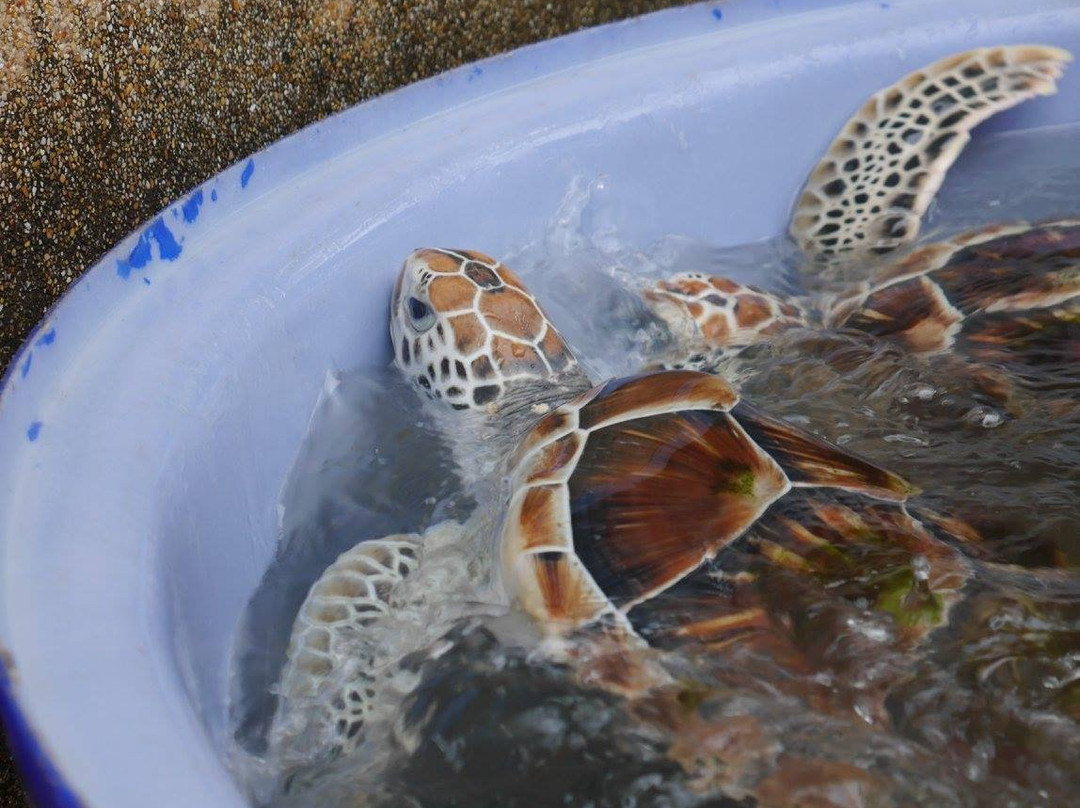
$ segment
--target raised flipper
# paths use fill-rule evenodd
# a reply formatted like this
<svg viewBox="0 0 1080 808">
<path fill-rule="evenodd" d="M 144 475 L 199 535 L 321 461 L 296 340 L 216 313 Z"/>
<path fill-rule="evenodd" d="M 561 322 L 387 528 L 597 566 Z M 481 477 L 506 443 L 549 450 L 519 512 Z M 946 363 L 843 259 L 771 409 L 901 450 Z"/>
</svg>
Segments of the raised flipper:
<svg viewBox="0 0 1080 808">
<path fill-rule="evenodd" d="M 809 177 L 793 212 L 789 234 L 812 262 L 847 262 L 884 254 L 912 242 L 919 232 L 920 220 L 943 181 L 947 171 L 970 139 L 970 129 L 995 114 L 1036 96 L 1053 94 L 1071 54 L 1063 50 L 1044 46 L 1025 45 L 977 49 L 946 58 L 909 75 L 874 95 L 846 124 Z"/>
<path fill-rule="evenodd" d="M 278 691 L 281 700 L 271 733 L 271 745 L 281 755 L 283 769 L 347 751 L 360 742 L 364 723 L 372 710 L 377 693 L 374 674 L 381 662 L 379 648 L 371 627 L 391 612 L 391 596 L 396 586 L 416 569 L 422 537 L 416 533 L 362 542 L 339 557 L 313 585 L 296 618 Z"/>
</svg>

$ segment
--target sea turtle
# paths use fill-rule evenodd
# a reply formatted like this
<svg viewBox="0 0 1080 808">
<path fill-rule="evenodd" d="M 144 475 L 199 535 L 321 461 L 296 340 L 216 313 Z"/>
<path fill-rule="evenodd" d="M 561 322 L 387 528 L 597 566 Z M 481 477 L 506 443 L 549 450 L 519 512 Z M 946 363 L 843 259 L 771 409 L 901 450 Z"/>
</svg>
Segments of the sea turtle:
<svg viewBox="0 0 1080 808">
<path fill-rule="evenodd" d="M 423 249 L 407 258 L 393 293 L 391 323 L 396 365 L 425 396 L 482 508 L 478 518 L 417 534 L 364 541 L 340 557 L 314 585 L 297 618 L 282 679 L 273 745 L 285 768 L 301 769 L 315 758 L 345 755 L 363 741 L 371 713 L 393 711 L 397 662 L 412 650 L 438 657 L 439 635 L 452 624 L 454 604 L 433 596 L 423 570 L 449 545 L 468 548 L 453 559 L 489 559 L 468 574 L 484 579 L 467 598 L 516 607 L 533 618 L 552 653 L 575 668 L 582 681 L 641 701 L 657 688 L 681 687 L 653 655 L 690 655 L 699 668 L 740 648 L 740 666 L 717 675 L 734 686 L 778 666 L 792 674 L 788 692 L 828 710 L 854 711 L 869 723 L 887 723 L 883 697 L 909 674 L 924 640 L 945 624 L 976 569 L 997 574 L 978 560 L 978 537 L 967 525 L 911 503 L 917 489 L 896 474 L 755 408 L 719 376 L 692 370 L 660 370 L 594 385 L 518 276 L 498 261 L 474 251 Z M 428 597 L 427 611 L 409 612 L 417 587 Z"/>
<path fill-rule="evenodd" d="M 363 740 L 366 720 L 385 698 L 385 674 L 407 649 L 428 646 L 433 638 L 422 620 L 404 629 L 392 621 L 437 548 L 465 544 L 478 567 L 478 598 L 516 605 L 573 661 L 583 679 L 621 694 L 641 694 L 670 682 L 669 673 L 627 649 L 690 650 L 705 661 L 738 645 L 804 672 L 860 673 L 858 693 L 838 692 L 834 679 L 798 682 L 806 697 L 827 702 L 866 697 L 858 707 L 869 722 L 884 720 L 881 694 L 905 672 L 918 645 L 945 623 L 972 575 L 977 537 L 968 525 L 908 503 L 918 491 L 898 475 L 754 407 L 720 377 L 693 369 L 656 370 L 595 385 L 517 274 L 489 256 L 463 249 L 422 249 L 407 258 L 391 297 L 390 318 L 395 364 L 423 395 L 478 503 L 477 516 L 467 524 L 361 542 L 334 563 L 312 589 L 296 621 L 279 691 L 281 702 L 272 735 L 285 766 L 350 751 Z M 894 115 L 924 129 L 922 170 L 909 160 L 896 183 L 886 168 L 865 176 L 867 198 L 881 196 L 883 213 L 854 190 L 849 203 L 866 211 L 839 223 L 853 234 L 832 227 L 830 211 L 809 224 L 811 202 L 836 198 L 835 171 L 856 172 L 850 162 L 816 171 L 811 181 L 825 196 L 805 192 L 794 221 L 817 266 L 893 249 L 914 236 L 921 215 L 975 121 L 1032 95 L 1050 92 L 1066 56 L 1050 48 L 993 48 L 949 58 L 881 93 L 863 110 L 881 121 L 848 124 L 861 138 L 872 128 L 898 132 L 852 144 L 862 165 L 890 163 L 893 145 L 915 143 Z M 711 279 L 682 277 L 659 285 L 651 297 L 674 330 L 691 322 L 697 345 L 719 316 L 725 336 L 707 346 L 727 350 L 809 321 L 804 305 Z M 825 306 L 847 325 L 877 320 L 892 287 L 882 280 Z M 1017 273 L 988 273 L 995 300 L 970 313 L 972 320 L 1031 304 L 1032 294 L 1004 294 L 1019 282 Z M 924 262 L 946 254 L 940 246 L 922 254 L 919 273 L 892 276 L 897 284 L 913 277 L 924 299 L 939 300 L 953 263 L 934 275 Z M 1074 224 L 1028 229 L 1039 245 L 1072 237 Z M 936 322 L 927 309 L 920 324 L 892 330 L 894 339 L 924 333 Z M 1068 285 L 1076 278 L 1055 259 L 1047 263 L 1050 282 Z M 945 94 L 968 116 L 942 115 L 930 97 Z M 939 132 L 925 132 L 918 108 L 934 108 Z M 1056 312 L 1074 304 L 1059 296 L 1039 311 Z M 961 330 L 955 320 L 939 328 L 941 343 Z M 861 628 L 840 643 L 830 641 L 852 624 Z M 971 236 L 966 246 L 990 243 Z"/>
<path fill-rule="evenodd" d="M 917 355 L 935 356 L 946 369 L 937 375 L 959 374 L 977 399 L 1009 406 L 1013 389 L 1006 367 L 1023 373 L 1049 367 L 1075 381 L 1080 357 L 1080 219 L 1065 219 L 1037 224 L 1014 223 L 984 227 L 893 257 L 915 242 L 925 212 L 977 123 L 1033 97 L 1052 94 L 1071 56 L 1061 49 L 1039 46 L 983 48 L 951 56 L 912 73 L 871 97 L 841 130 L 807 180 L 790 220 L 789 235 L 802 255 L 800 274 L 808 296 L 786 297 L 715 276 L 687 272 L 660 281 L 644 291 L 644 297 L 677 340 L 667 365 L 709 368 L 751 346 L 784 339 L 786 349 L 825 350 L 810 329 L 827 330 L 843 345 L 845 361 L 852 363 L 852 348 L 886 339 Z"/>
</svg>

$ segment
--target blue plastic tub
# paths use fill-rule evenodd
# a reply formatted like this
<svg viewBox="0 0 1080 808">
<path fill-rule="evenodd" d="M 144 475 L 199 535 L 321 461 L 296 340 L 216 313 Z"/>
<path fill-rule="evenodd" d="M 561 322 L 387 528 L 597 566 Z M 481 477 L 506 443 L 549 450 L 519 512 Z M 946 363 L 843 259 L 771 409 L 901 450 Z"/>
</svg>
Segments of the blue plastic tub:
<svg viewBox="0 0 1080 808">
<path fill-rule="evenodd" d="M 107 254 L 46 317 L 9 369 L 0 400 L 0 635 L 5 673 L 0 679 L 0 707 L 40 805 L 177 808 L 243 806 L 244 800 L 223 763 L 229 650 L 241 612 L 276 547 L 276 498 L 329 368 L 372 368 L 388 359 L 384 305 L 393 275 L 407 251 L 422 244 L 467 244 L 499 256 L 533 237 L 547 223 L 574 175 L 603 176 L 624 199 L 622 229 L 643 245 L 673 231 L 725 246 L 778 234 L 803 178 L 841 123 L 870 92 L 949 52 L 996 43 L 1043 42 L 1080 51 L 1080 9 L 1075 0 L 750 0 L 693 6 L 571 36 L 457 70 L 370 102 L 306 129 L 224 172 L 166 210 Z M 1072 75 L 1055 98 L 1032 102 L 994 121 L 994 128 L 1028 128 L 1080 121 L 1080 81 Z"/>
</svg>

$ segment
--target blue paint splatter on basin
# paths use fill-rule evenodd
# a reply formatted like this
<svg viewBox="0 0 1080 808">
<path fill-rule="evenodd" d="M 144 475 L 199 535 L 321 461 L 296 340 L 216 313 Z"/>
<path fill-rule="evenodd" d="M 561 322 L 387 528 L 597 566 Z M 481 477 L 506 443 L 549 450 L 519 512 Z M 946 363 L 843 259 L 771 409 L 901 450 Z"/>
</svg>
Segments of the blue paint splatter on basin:
<svg viewBox="0 0 1080 808">
<path fill-rule="evenodd" d="M 194 222 L 198 218 L 200 206 L 203 204 L 204 197 L 202 189 L 198 189 L 186 200 L 182 206 L 183 217 L 185 222 L 190 223 Z"/>
<path fill-rule="evenodd" d="M 717 20 L 722 20 L 723 16 L 722 10 L 719 8 L 712 8 L 712 16 Z"/>
<path fill-rule="evenodd" d="M 242 188 L 246 188 L 254 172 L 254 160 L 249 158 L 241 174 L 240 180 Z"/>
<path fill-rule="evenodd" d="M 30 371 L 33 359 L 33 353 L 32 351 L 28 353 L 26 358 L 21 367 L 20 372 L 21 378 L 26 378 Z"/>
<path fill-rule="evenodd" d="M 56 330 L 54 326 L 41 335 L 36 341 L 37 346 L 47 346 L 53 344 L 56 338 Z"/>
<path fill-rule="evenodd" d="M 165 260 L 173 261 L 180 255 L 182 248 L 174 238 L 172 233 L 160 217 L 151 224 L 149 229 L 151 235 L 158 243 L 160 257 Z"/>
<path fill-rule="evenodd" d="M 27 438 L 30 442 L 36 441 L 40 434 L 42 427 L 42 421 L 35 421 L 31 423 L 26 432 Z"/>
<path fill-rule="evenodd" d="M 162 217 L 158 217 L 141 233 L 139 239 L 129 253 L 126 259 L 118 259 L 116 269 L 117 275 L 124 279 L 129 277 L 133 269 L 143 269 L 153 258 L 151 246 L 151 241 L 156 241 L 158 245 L 158 254 L 161 259 L 173 261 L 182 253 L 182 246 L 178 243 Z"/>
<path fill-rule="evenodd" d="M 149 230 L 142 232 L 138 241 L 129 253 L 127 263 L 134 268 L 141 268 L 147 265 L 152 258 L 151 244 L 149 238 Z"/>
</svg>

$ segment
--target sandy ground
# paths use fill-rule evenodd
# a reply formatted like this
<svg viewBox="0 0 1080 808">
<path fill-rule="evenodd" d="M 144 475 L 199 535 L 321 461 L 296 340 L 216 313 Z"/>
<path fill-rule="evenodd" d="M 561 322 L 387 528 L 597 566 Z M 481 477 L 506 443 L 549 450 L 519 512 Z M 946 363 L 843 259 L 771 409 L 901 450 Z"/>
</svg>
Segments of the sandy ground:
<svg viewBox="0 0 1080 808">
<path fill-rule="evenodd" d="M 75 278 L 118 240 L 184 192 L 249 153 L 317 119 L 362 100 L 465 62 L 573 30 L 677 4 L 679 0 L 144 0 L 5 0 L 0 8 L 0 372 L 27 333 Z M 4 750 L 0 747 L 0 808 L 21 808 L 25 805 Z"/>
</svg>

